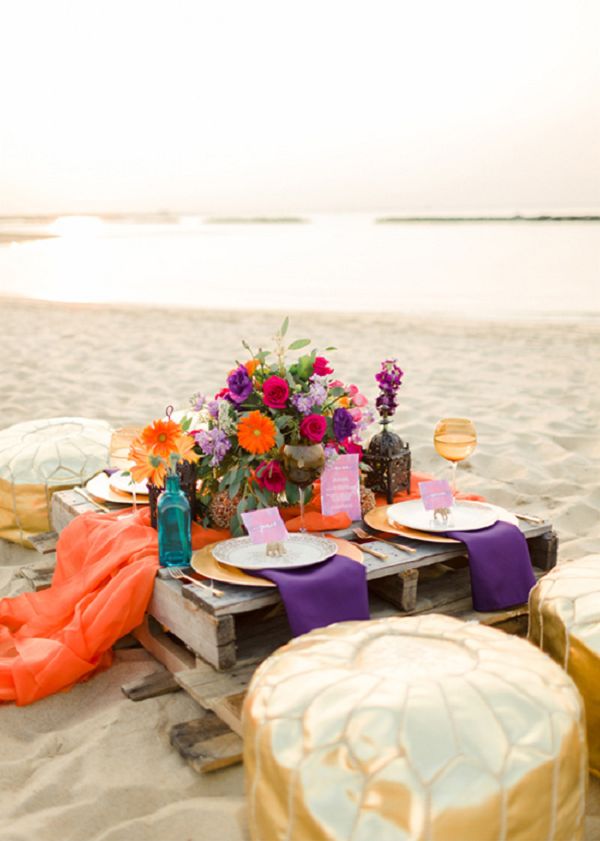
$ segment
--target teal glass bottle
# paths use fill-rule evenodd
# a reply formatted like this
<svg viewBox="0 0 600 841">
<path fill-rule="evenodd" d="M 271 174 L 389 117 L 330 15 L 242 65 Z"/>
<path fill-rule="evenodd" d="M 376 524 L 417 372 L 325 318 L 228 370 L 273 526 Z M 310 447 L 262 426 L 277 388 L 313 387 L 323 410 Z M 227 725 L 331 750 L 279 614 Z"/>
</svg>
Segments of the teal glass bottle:
<svg viewBox="0 0 600 841">
<path fill-rule="evenodd" d="M 166 476 L 165 490 L 160 494 L 157 505 L 157 517 L 159 556 L 160 566 L 184 566 L 189 565 L 191 557 L 191 528 L 190 505 L 188 499 L 181 489 L 179 477 L 173 473 Z"/>
</svg>

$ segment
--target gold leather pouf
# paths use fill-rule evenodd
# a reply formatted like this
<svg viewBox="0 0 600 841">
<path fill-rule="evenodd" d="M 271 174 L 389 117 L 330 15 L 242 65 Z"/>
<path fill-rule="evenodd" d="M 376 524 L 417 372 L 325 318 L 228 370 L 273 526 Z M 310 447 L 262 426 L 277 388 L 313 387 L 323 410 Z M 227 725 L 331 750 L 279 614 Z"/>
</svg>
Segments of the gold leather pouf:
<svg viewBox="0 0 600 841">
<path fill-rule="evenodd" d="M 273 654 L 258 668 L 248 690 L 243 712 L 244 746 L 251 839 L 255 841 L 545 841 L 582 839 L 587 775 L 587 761 L 582 702 L 575 686 L 563 670 L 527 642 L 486 627 L 439 615 L 340 623 L 299 637 Z"/>
<path fill-rule="evenodd" d="M 591 555 L 581 559 L 560 565 L 542 578 L 531 592 L 529 602 L 529 639 L 559 663 L 573 679 L 582 695 L 585 705 L 590 771 L 600 777 L 600 555 Z"/>
<path fill-rule="evenodd" d="M 51 495 L 55 491 L 81 484 L 108 465 L 112 428 L 106 421 L 72 417 L 62 417 L 25 422 L 0 430 L 0 538 L 29 546 L 28 536 L 50 530 L 49 516 Z"/>
</svg>

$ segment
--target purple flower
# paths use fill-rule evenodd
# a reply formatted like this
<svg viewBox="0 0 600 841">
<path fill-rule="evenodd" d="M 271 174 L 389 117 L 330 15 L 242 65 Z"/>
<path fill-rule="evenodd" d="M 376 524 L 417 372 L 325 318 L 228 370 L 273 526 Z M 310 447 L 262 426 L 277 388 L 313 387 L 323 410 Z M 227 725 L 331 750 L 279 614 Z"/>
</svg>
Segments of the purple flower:
<svg viewBox="0 0 600 841">
<path fill-rule="evenodd" d="M 219 465 L 231 447 L 231 442 L 225 432 L 215 428 L 208 431 L 200 430 L 195 436 L 196 443 L 198 444 L 205 455 L 213 455 L 209 465 L 214 467 Z"/>
<path fill-rule="evenodd" d="M 313 401 L 313 405 L 321 406 L 325 403 L 327 396 L 327 390 L 326 386 L 321 383 L 322 382 L 314 381 L 310 384 L 309 393 Z"/>
<path fill-rule="evenodd" d="M 403 372 L 397 364 L 395 359 L 390 360 L 385 360 L 381 365 L 381 371 L 374 376 L 379 385 L 380 393 L 376 400 L 375 405 L 379 412 L 384 418 L 393 415 L 397 407 L 397 394 L 402 382 Z"/>
<path fill-rule="evenodd" d="M 307 415 L 310 413 L 314 404 L 314 400 L 310 394 L 297 393 L 297 394 L 292 395 L 291 400 L 292 405 L 302 414 Z"/>
<path fill-rule="evenodd" d="M 241 365 L 231 373 L 227 380 L 229 391 L 229 396 L 234 403 L 239 404 L 243 403 L 249 396 L 253 389 L 253 385 L 246 369 L 243 365 Z"/>
<path fill-rule="evenodd" d="M 219 411 L 219 407 L 221 400 L 219 399 L 215 399 L 210 401 L 205 405 L 210 416 L 214 419 L 218 418 Z"/>
<path fill-rule="evenodd" d="M 334 411 L 333 418 L 333 429 L 335 437 L 340 442 L 350 437 L 354 431 L 356 424 L 349 412 L 344 408 L 339 408 Z"/>
<path fill-rule="evenodd" d="M 202 410 L 206 404 L 207 399 L 202 393 L 198 392 L 193 396 L 192 400 L 193 410 L 198 412 Z"/>
</svg>

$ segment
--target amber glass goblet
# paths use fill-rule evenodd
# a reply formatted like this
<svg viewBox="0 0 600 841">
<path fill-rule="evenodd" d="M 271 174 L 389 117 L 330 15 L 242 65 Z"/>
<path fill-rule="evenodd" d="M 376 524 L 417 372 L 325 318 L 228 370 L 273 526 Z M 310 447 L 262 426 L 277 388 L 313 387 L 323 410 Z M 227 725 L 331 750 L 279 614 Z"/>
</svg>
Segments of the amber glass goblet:
<svg viewBox="0 0 600 841">
<path fill-rule="evenodd" d="M 456 474 L 458 462 L 462 461 L 472 454 L 477 444 L 477 436 L 474 423 L 469 418 L 442 418 L 435 427 L 433 440 L 436 452 L 452 464 L 452 493 L 456 497 Z"/>
<path fill-rule="evenodd" d="M 312 484 L 321 475 L 325 462 L 324 448 L 321 444 L 305 445 L 287 445 L 283 446 L 282 455 L 283 472 L 290 482 L 298 487 L 299 492 L 300 514 L 301 521 L 300 532 L 306 532 L 304 514 L 304 489 Z"/>
</svg>

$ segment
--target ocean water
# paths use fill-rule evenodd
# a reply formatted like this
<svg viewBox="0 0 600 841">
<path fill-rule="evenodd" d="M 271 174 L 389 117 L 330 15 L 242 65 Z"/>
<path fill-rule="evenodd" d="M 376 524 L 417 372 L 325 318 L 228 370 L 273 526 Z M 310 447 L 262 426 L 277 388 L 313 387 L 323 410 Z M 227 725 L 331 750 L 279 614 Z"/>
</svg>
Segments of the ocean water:
<svg viewBox="0 0 600 841">
<path fill-rule="evenodd" d="M 0 220 L 0 293 L 7 296 L 71 302 L 111 302 L 227 309 L 390 311 L 426 314 L 441 313 L 471 317 L 600 317 L 600 222 L 528 222 L 518 221 L 406 222 L 378 225 L 373 216 L 349 215 L 314 216 L 299 224 L 212 223 L 201 217 L 178 217 L 165 221 L 64 216 L 54 220 Z M 52 238 L 10 242 L 12 235 L 52 234 Z"/>
</svg>

